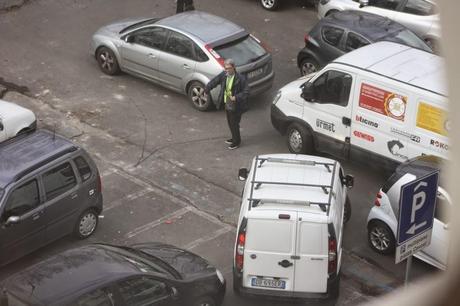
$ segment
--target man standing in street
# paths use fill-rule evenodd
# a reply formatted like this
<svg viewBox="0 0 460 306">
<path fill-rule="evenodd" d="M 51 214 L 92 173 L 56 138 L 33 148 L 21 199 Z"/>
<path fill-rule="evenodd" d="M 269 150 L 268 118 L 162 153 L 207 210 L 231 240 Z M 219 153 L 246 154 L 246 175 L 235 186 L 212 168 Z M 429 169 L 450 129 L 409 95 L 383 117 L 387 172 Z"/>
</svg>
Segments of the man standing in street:
<svg viewBox="0 0 460 306">
<path fill-rule="evenodd" d="M 219 85 L 221 86 L 219 97 L 216 105 L 218 109 L 223 101 L 225 109 L 228 124 L 232 138 L 225 141 L 229 145 L 228 149 L 232 150 L 238 148 L 241 142 L 240 133 L 240 124 L 242 113 L 247 110 L 248 103 L 247 100 L 249 94 L 249 90 L 245 76 L 236 72 L 234 60 L 230 59 L 226 59 L 224 63 L 224 71 L 215 77 L 206 85 L 205 93 L 207 97 L 212 89 Z"/>
<path fill-rule="evenodd" d="M 177 0 L 177 4 L 176 13 L 182 13 L 182 12 L 194 10 L 194 7 L 193 0 Z"/>
</svg>

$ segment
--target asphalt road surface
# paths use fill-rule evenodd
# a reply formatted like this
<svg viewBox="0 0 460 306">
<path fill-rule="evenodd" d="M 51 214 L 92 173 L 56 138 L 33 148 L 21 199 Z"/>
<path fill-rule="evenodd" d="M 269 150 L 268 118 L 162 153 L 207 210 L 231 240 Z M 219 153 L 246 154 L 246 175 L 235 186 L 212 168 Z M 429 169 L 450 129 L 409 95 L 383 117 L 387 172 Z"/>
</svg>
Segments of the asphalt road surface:
<svg viewBox="0 0 460 306">
<path fill-rule="evenodd" d="M 239 208 L 239 198 L 243 184 L 236 179 L 238 168 L 247 166 L 256 154 L 287 152 L 286 140 L 271 126 L 269 115 L 270 103 L 277 89 L 299 76 L 296 60 L 297 53 L 303 46 L 303 35 L 318 21 L 313 7 L 303 7 L 301 1 L 287 1 L 280 12 L 269 12 L 262 9 L 258 0 L 195 0 L 195 8 L 225 17 L 245 27 L 269 46 L 273 54 L 273 65 L 276 75 L 272 90 L 251 100 L 252 109 L 243 116 L 241 125 L 242 145 L 238 150 L 228 151 L 224 141 L 229 135 L 224 112 L 215 111 L 202 113 L 195 110 L 185 97 L 158 86 L 125 74 L 113 77 L 102 74 L 89 50 L 90 37 L 99 27 L 116 20 L 136 16 L 166 16 L 175 13 L 175 3 L 171 0 L 78 0 L 31 0 L 19 9 L 0 13 L 0 83 L 10 89 L 5 98 L 22 100 L 13 91 L 23 92 L 35 99 L 24 99 L 37 113 L 42 127 L 55 128 L 80 143 L 95 157 L 103 177 L 105 211 L 98 230 L 90 240 L 122 244 L 158 240 L 185 247 L 206 257 L 223 271 L 228 281 L 231 282 L 231 260 L 233 255 L 234 227 Z M 380 185 L 386 180 L 386 174 L 377 165 L 370 167 L 359 162 L 341 161 L 347 172 L 355 175 L 355 187 L 350 191 L 353 213 L 345 232 L 344 247 L 349 255 L 363 260 L 373 268 L 355 272 L 357 279 L 344 279 L 339 305 L 353 305 L 375 294 L 361 285 L 372 278 L 372 269 L 388 276 L 398 284 L 404 279 L 404 264 L 394 265 L 394 258 L 377 255 L 367 245 L 366 219 Z M 19 269 L 66 248 L 89 242 L 63 239 L 0 270 L 1 279 Z M 263 301 L 243 300 L 234 296 L 230 285 L 224 305 L 266 305 Z M 437 271 L 416 259 L 413 264 L 412 277 L 417 278 Z"/>
</svg>

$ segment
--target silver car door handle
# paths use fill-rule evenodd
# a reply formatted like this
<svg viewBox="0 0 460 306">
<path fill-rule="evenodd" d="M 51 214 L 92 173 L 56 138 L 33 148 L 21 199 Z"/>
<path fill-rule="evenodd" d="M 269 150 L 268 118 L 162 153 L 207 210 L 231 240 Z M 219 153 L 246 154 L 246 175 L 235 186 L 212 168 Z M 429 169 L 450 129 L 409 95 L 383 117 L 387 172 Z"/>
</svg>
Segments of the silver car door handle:
<svg viewBox="0 0 460 306">
<path fill-rule="evenodd" d="M 71 199 L 74 199 L 78 197 L 78 195 L 79 194 L 75 193 L 71 195 Z"/>
<path fill-rule="evenodd" d="M 40 218 L 40 212 L 37 213 L 32 216 L 32 220 L 34 220 L 34 221 Z"/>
<path fill-rule="evenodd" d="M 157 56 L 152 53 L 148 54 L 148 57 L 151 58 L 157 58 L 155 57 Z"/>
<path fill-rule="evenodd" d="M 183 67 L 185 69 L 191 69 L 191 67 L 186 64 L 184 64 Z"/>
</svg>

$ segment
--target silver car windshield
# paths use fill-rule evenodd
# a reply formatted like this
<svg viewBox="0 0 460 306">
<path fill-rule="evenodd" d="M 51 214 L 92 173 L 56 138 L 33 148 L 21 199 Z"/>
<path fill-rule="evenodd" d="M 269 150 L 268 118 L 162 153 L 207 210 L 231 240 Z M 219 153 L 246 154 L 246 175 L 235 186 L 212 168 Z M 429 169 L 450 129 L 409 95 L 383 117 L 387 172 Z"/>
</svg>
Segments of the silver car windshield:
<svg viewBox="0 0 460 306">
<path fill-rule="evenodd" d="M 214 49 L 221 57 L 226 58 L 230 58 L 234 60 L 236 66 L 244 65 L 256 61 L 262 57 L 267 53 L 263 47 L 253 38 L 249 35 L 244 38 L 221 46 L 215 47 Z"/>
</svg>

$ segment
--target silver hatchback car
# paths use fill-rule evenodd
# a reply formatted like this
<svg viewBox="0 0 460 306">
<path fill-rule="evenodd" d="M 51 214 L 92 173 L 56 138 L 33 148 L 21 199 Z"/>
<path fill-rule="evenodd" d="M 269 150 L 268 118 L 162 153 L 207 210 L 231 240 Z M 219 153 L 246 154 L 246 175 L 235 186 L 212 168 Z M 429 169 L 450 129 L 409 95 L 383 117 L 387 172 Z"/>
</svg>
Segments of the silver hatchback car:
<svg viewBox="0 0 460 306">
<path fill-rule="evenodd" d="M 243 28 L 223 18 L 200 11 L 191 11 L 164 18 L 140 18 L 116 22 L 101 28 L 92 37 L 91 52 L 96 58 L 102 71 L 107 74 L 113 75 L 121 71 L 152 81 L 178 92 L 186 94 L 196 109 L 204 111 L 214 107 L 213 101 L 217 101 L 219 88 L 214 89 L 211 93 L 210 98 L 205 99 L 204 92 L 205 86 L 213 77 L 222 72 L 224 59 L 229 58 L 234 59 L 238 71 L 247 77 L 251 96 L 266 91 L 273 83 L 274 73 L 272 69 L 272 56 L 258 39 L 249 33 Z"/>
</svg>

